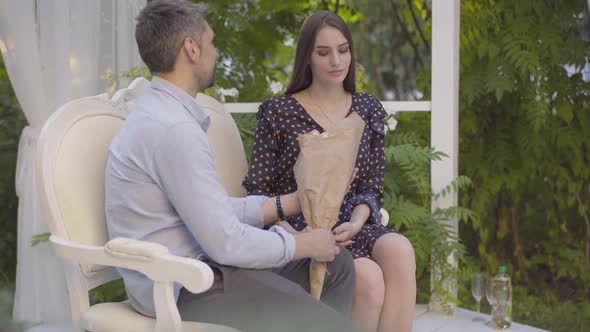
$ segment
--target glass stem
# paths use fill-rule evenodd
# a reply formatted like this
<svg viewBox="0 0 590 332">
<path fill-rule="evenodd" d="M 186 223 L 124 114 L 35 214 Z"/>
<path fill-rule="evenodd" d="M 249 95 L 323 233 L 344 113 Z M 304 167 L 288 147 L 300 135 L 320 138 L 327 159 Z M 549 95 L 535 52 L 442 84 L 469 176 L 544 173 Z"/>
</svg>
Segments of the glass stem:
<svg viewBox="0 0 590 332">
<path fill-rule="evenodd" d="M 477 309 L 478 315 L 480 312 L 480 302 L 482 301 L 477 301 Z"/>
</svg>

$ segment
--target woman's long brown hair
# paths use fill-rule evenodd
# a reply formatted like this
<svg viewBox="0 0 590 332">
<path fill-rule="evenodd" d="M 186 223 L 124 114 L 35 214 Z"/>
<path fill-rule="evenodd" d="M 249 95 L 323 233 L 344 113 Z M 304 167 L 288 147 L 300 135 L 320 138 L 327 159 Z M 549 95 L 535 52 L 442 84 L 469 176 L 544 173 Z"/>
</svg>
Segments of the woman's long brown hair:
<svg viewBox="0 0 590 332">
<path fill-rule="evenodd" d="M 313 75 L 311 70 L 310 61 L 315 44 L 316 35 L 321 28 L 328 26 L 338 29 L 344 35 L 348 42 L 351 55 L 351 62 L 346 76 L 343 83 L 343 87 L 347 92 L 352 93 L 356 92 L 355 71 L 355 62 L 353 50 L 353 43 L 351 34 L 345 22 L 337 15 L 329 11 L 320 11 L 312 15 L 306 19 L 300 31 L 296 52 L 295 63 L 290 82 L 285 93 L 290 95 L 303 90 L 309 87 L 313 80 Z"/>
</svg>

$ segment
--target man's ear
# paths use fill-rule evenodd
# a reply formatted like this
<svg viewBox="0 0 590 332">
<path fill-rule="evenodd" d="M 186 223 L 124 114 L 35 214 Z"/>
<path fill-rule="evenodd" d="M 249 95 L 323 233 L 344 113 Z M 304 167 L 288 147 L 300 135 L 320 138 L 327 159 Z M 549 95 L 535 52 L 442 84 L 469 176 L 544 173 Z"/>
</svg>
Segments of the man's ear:
<svg viewBox="0 0 590 332">
<path fill-rule="evenodd" d="M 198 44 L 190 37 L 186 37 L 183 42 L 183 44 L 182 48 L 185 53 L 190 60 L 194 62 L 199 62 L 201 50 Z"/>
</svg>

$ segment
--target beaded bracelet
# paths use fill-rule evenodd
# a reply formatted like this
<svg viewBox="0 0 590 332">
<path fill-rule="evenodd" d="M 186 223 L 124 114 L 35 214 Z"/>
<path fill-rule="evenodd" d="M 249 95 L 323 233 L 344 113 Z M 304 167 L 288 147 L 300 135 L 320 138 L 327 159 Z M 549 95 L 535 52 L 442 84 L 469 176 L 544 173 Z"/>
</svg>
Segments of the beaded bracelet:
<svg viewBox="0 0 590 332">
<path fill-rule="evenodd" d="M 281 202 L 280 195 L 277 195 L 275 198 L 275 203 L 277 211 L 278 219 L 279 220 L 285 220 L 285 217 Z"/>
</svg>

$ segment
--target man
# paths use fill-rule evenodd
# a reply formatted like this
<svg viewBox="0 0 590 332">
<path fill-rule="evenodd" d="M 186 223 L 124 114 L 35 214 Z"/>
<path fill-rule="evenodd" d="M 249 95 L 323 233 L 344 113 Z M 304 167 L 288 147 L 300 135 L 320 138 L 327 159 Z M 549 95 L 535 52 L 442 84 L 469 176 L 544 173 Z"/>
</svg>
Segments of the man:
<svg viewBox="0 0 590 332">
<path fill-rule="evenodd" d="M 292 234 L 277 226 L 264 230 L 281 216 L 299 213 L 300 207 L 294 194 L 273 198 L 254 196 L 243 198 L 229 198 L 217 177 L 212 152 L 206 133 L 209 123 L 208 114 L 195 101 L 196 94 L 212 85 L 217 52 L 213 44 L 214 34 L 205 19 L 207 5 L 180 0 L 155 1 L 148 3 L 137 18 L 136 37 L 141 57 L 154 76 L 147 93 L 137 100 L 124 126 L 111 144 L 106 170 L 106 214 L 110 238 L 125 237 L 159 243 L 166 246 L 173 254 L 205 260 L 212 266 L 215 276 L 214 287 L 202 294 L 193 294 L 175 284 L 175 295 L 182 319 L 223 324 L 247 331 L 353 331 L 348 317 L 352 304 L 354 289 L 354 266 L 349 252 L 337 246 L 330 231 L 319 229 Z M 152 282 L 139 272 L 121 269 L 130 302 L 137 311 L 147 316 L 155 316 Z M 309 288 L 309 258 L 329 264 L 321 302 L 314 301 L 305 290 Z"/>
</svg>

